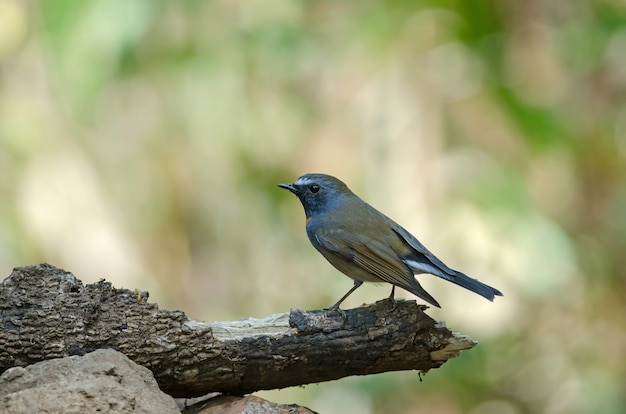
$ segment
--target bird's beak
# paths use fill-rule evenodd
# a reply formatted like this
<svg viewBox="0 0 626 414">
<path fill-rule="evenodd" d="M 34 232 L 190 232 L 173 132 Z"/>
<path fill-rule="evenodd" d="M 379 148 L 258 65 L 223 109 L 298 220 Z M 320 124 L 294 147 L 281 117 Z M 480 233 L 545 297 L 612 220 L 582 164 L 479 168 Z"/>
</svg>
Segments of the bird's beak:
<svg viewBox="0 0 626 414">
<path fill-rule="evenodd" d="M 282 184 L 277 184 L 277 186 L 281 188 L 286 189 L 295 194 L 297 194 L 298 190 L 297 189 L 294 185 L 290 184 Z"/>
</svg>

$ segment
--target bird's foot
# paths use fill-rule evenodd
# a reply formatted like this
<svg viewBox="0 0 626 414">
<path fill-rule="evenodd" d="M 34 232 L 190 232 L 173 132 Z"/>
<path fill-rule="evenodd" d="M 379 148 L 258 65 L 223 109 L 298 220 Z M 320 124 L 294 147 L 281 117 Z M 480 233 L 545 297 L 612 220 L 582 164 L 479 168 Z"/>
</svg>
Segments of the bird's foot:
<svg viewBox="0 0 626 414">
<path fill-rule="evenodd" d="M 395 311 L 397 307 L 398 303 L 398 302 L 395 298 L 395 284 L 392 288 L 390 296 L 388 298 L 392 303 L 392 307 L 390 311 L 391 312 Z"/>
<path fill-rule="evenodd" d="M 337 312 L 345 319 L 346 319 L 346 315 L 345 311 L 344 311 L 338 307 L 338 305 L 337 304 L 327 308 L 322 309 L 326 312 Z"/>
</svg>

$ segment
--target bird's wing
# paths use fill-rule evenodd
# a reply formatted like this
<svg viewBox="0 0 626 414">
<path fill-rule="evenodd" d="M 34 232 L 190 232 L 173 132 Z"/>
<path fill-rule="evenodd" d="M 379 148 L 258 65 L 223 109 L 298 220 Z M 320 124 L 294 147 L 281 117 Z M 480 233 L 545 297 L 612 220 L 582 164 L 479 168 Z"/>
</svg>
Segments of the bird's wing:
<svg viewBox="0 0 626 414">
<path fill-rule="evenodd" d="M 373 276 L 380 279 L 380 281 L 390 283 L 402 287 L 408 285 L 407 278 L 413 278 L 413 272 L 392 249 L 382 243 L 361 234 L 357 234 L 336 228 L 326 234 L 317 234 L 315 237 L 322 246 L 356 265 Z"/>
<path fill-rule="evenodd" d="M 334 228 L 331 232 L 315 235 L 317 242 L 326 249 L 324 256 L 340 270 L 349 276 L 359 280 L 364 280 L 372 282 L 386 282 L 402 288 L 410 292 L 436 307 L 441 307 L 438 303 L 428 292 L 424 290 L 414 277 L 414 272 L 396 252 L 387 245 L 362 234 L 356 234 L 343 230 Z M 329 257 L 328 252 L 340 257 Z M 348 262 L 351 266 L 345 266 Z"/>
<path fill-rule="evenodd" d="M 414 271 L 410 268 L 410 264 L 405 262 L 402 257 L 386 244 L 362 234 L 355 234 L 340 228 L 335 228 L 325 232 L 319 232 L 314 236 L 318 244 L 325 249 L 324 256 L 342 272 L 355 279 L 373 282 L 386 282 L 402 288 L 410 292 L 436 307 L 440 307 L 437 301 L 427 292 L 421 286 L 414 276 Z"/>
</svg>

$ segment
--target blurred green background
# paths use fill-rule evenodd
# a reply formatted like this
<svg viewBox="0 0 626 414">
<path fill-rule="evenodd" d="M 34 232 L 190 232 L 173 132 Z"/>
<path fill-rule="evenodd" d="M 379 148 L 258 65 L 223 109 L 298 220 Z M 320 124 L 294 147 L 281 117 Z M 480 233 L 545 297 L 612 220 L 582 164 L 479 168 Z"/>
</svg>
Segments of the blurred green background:
<svg viewBox="0 0 626 414">
<path fill-rule="evenodd" d="M 304 215 L 298 199 L 274 186 L 308 172 L 325 172 L 342 178 L 357 194 L 405 226 L 445 262 L 505 292 L 493 303 L 426 274 L 419 279 L 444 307 L 428 313 L 481 343 L 419 381 L 415 372 L 360 377 L 287 390 L 257 393 L 273 401 L 303 404 L 322 413 L 626 413 L 626 4 L 621 0 L 537 1 L 246 1 L 70 0 L 44 1 L 0 0 L 0 269 L 5 278 L 13 267 L 45 261 L 69 270 L 87 284 L 105 277 L 117 286 L 151 291 L 150 300 L 202 320 L 227 320 L 329 306 L 351 286 L 351 281 L 334 270 L 309 244 L 304 231 Z M 388 288 L 374 285 L 360 288 L 343 306 L 352 307 L 388 296 Z"/>
</svg>

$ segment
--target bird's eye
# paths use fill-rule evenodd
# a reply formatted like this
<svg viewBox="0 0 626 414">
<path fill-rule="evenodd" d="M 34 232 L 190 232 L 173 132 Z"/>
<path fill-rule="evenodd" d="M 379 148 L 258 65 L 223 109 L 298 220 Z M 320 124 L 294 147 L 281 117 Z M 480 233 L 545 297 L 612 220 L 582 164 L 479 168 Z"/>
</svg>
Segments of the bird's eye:
<svg viewBox="0 0 626 414">
<path fill-rule="evenodd" d="M 314 184 L 310 186 L 309 189 L 312 193 L 316 193 L 320 190 L 320 186 L 316 184 Z"/>
</svg>

